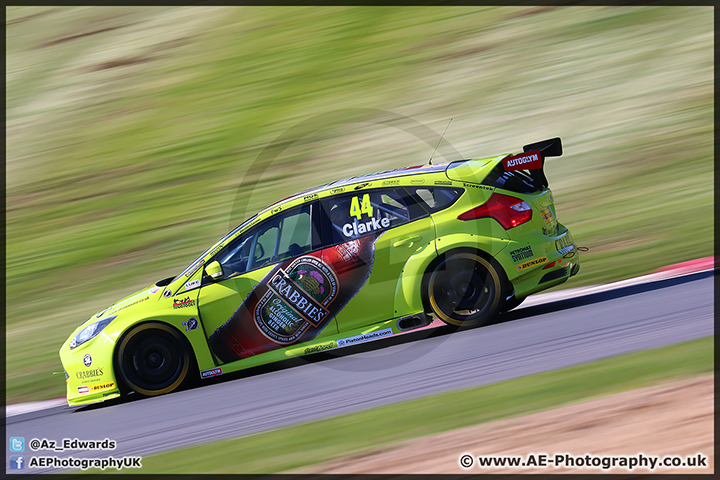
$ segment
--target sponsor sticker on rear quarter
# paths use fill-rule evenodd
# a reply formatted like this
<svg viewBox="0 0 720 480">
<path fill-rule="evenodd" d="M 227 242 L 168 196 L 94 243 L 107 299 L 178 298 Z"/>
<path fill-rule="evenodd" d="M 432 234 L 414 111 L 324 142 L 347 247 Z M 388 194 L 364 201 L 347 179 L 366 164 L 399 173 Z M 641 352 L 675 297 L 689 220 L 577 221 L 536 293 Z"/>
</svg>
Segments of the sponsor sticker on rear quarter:
<svg viewBox="0 0 720 480">
<path fill-rule="evenodd" d="M 541 257 L 528 261 L 516 266 L 517 270 L 521 271 L 534 266 L 539 265 L 546 262 L 547 261 L 547 257 Z"/>
</svg>

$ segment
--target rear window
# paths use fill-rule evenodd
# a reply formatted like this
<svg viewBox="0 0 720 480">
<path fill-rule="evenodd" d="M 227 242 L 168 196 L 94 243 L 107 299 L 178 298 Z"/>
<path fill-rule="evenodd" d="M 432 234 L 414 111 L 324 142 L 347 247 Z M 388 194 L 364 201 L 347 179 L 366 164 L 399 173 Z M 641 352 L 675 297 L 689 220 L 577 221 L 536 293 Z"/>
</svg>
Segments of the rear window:
<svg viewBox="0 0 720 480">
<path fill-rule="evenodd" d="M 429 187 L 407 187 L 407 189 L 413 197 L 417 203 L 421 205 L 428 213 L 434 213 L 444 209 L 452 205 L 462 194 L 464 190 L 459 188 Z"/>
<path fill-rule="evenodd" d="M 530 175 L 521 170 L 511 171 L 506 171 L 501 161 L 483 181 L 481 184 L 489 186 L 519 193 L 534 193 L 543 189 L 536 186 Z"/>
</svg>

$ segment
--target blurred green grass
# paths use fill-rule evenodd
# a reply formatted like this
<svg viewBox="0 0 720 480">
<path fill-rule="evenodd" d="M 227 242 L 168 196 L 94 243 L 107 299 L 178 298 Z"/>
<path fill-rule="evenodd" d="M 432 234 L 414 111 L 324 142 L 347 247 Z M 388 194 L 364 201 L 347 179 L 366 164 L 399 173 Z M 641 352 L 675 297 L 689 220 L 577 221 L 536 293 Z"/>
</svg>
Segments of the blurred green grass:
<svg viewBox="0 0 720 480">
<path fill-rule="evenodd" d="M 244 218 L 232 208 L 242 181 L 259 180 L 254 192 L 237 197 L 248 214 L 297 191 L 342 177 L 426 162 L 433 149 L 400 126 L 387 126 L 382 115 L 349 118 L 347 123 L 321 119 L 323 114 L 359 108 L 383 110 L 412 118 L 441 132 L 451 116 L 455 119 L 445 138 L 465 159 L 519 150 L 523 143 L 562 136 L 566 154 L 546 165 L 560 220 L 571 228 L 577 243 L 591 248 L 583 257 L 581 274 L 563 286 L 571 287 L 612 281 L 648 272 L 660 266 L 712 254 L 713 208 L 713 28 L 711 7 L 282 7 L 11 7 L 6 10 L 7 336 L 7 403 L 64 396 L 63 377 L 49 375 L 62 369 L 56 351 L 76 325 L 108 304 L 159 279 L 173 275 Z M 312 134 L 286 149 L 262 178 L 249 169 L 264 147 L 301 121 Z M 435 159 L 451 154 L 441 146 Z"/>
<path fill-rule="evenodd" d="M 279 429 L 251 436 L 213 442 L 144 457 L 141 469 L 122 472 L 147 474 L 160 473 L 281 473 L 349 455 L 360 457 L 365 453 L 389 448 L 393 443 L 454 430 L 494 420 L 528 414 L 627 390 L 650 385 L 669 379 L 705 374 L 714 370 L 714 341 L 712 336 L 667 347 L 628 354 L 568 368 L 524 377 L 481 387 L 439 394 L 332 418 Z M 278 446 L 282 446 L 282 454 L 278 454 Z"/>
</svg>

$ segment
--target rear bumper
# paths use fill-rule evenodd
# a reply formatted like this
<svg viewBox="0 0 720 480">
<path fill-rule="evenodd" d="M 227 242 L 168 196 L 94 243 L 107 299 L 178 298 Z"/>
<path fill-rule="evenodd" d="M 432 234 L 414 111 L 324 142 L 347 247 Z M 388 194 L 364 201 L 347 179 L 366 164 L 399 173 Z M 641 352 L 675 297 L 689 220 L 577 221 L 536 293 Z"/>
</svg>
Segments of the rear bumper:
<svg viewBox="0 0 720 480">
<path fill-rule="evenodd" d="M 579 254 L 576 246 L 568 229 L 561 226 L 562 233 L 553 237 L 544 236 L 538 232 L 532 235 L 524 235 L 521 240 L 511 241 L 496 258 L 503 267 L 512 286 L 516 297 L 525 297 L 563 283 L 579 272 Z"/>
<path fill-rule="evenodd" d="M 574 267 L 572 269 L 570 275 L 570 277 L 574 276 L 579 272 L 580 268 L 580 267 L 579 263 L 576 263 Z"/>
</svg>

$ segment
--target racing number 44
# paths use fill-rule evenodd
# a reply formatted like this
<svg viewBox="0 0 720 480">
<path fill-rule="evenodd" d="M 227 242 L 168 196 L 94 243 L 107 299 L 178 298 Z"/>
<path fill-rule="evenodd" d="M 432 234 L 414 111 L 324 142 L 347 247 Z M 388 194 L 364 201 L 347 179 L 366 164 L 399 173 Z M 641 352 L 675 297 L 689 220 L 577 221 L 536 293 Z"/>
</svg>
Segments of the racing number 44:
<svg viewBox="0 0 720 480">
<path fill-rule="evenodd" d="M 357 196 L 353 197 L 351 201 L 350 212 L 350 216 L 355 216 L 358 220 L 362 220 L 362 214 L 367 214 L 368 218 L 373 216 L 373 208 L 370 201 L 370 197 L 368 193 L 365 193 L 362 198 L 362 202 Z"/>
</svg>

